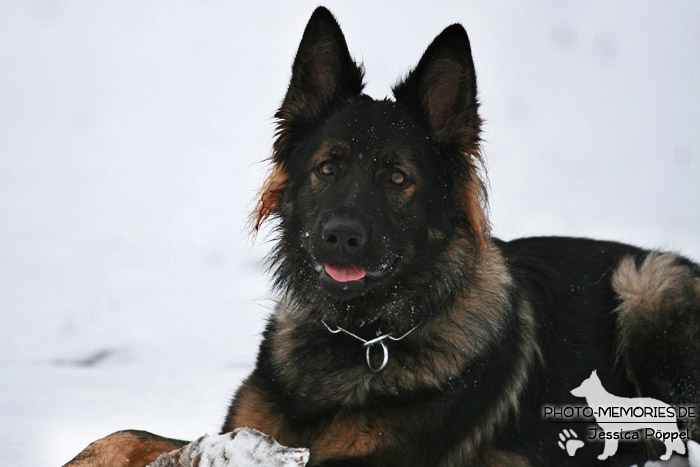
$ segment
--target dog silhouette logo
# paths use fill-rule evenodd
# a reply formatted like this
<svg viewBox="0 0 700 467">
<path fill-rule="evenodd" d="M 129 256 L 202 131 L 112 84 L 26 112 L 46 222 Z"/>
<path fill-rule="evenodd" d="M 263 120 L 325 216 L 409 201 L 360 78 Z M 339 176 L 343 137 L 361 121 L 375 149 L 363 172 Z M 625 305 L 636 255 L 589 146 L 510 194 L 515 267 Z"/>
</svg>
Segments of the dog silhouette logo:
<svg viewBox="0 0 700 467">
<path fill-rule="evenodd" d="M 659 459 L 668 460 L 674 452 L 685 455 L 686 449 L 681 437 L 676 421 L 676 411 L 672 406 L 656 399 L 650 398 L 629 398 L 617 396 L 609 393 L 603 386 L 595 370 L 577 387 L 569 392 L 574 396 L 584 398 L 593 412 L 596 422 L 604 432 L 602 437 L 605 441 L 603 453 L 598 456 L 598 460 L 604 460 L 613 455 L 617 452 L 618 442 L 624 432 L 644 430 L 645 435 L 655 437 L 664 443 L 666 451 Z"/>
</svg>

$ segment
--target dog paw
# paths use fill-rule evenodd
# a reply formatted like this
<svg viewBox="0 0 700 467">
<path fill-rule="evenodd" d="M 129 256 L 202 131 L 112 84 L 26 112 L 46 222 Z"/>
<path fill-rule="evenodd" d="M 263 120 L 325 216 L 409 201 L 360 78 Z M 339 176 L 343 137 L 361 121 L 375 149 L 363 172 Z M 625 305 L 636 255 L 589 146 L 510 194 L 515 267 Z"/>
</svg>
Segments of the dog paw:
<svg viewBox="0 0 700 467">
<path fill-rule="evenodd" d="M 564 429 L 559 435 L 560 441 L 558 441 L 558 445 L 561 449 L 566 451 L 569 456 L 572 457 L 575 455 L 577 450 L 584 446 L 584 442 L 578 438 L 576 432 L 570 429 Z"/>
</svg>

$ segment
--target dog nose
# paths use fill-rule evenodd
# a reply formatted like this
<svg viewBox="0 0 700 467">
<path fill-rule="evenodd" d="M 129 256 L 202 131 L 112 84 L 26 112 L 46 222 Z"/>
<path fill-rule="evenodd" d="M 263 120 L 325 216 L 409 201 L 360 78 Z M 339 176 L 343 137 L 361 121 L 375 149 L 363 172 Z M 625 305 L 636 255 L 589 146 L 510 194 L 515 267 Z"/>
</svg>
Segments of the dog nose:
<svg viewBox="0 0 700 467">
<path fill-rule="evenodd" d="M 322 232 L 323 243 L 330 249 L 340 253 L 355 254 L 361 250 L 366 243 L 367 235 L 367 230 L 360 220 L 341 217 L 332 217 L 324 226 Z"/>
</svg>

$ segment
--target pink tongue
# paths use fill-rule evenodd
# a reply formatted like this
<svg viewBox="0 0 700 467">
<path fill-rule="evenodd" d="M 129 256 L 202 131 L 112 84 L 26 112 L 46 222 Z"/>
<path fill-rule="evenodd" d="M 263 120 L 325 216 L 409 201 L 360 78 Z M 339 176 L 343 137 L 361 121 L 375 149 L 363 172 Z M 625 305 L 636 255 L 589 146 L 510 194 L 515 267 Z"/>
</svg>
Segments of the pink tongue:
<svg viewBox="0 0 700 467">
<path fill-rule="evenodd" d="M 327 273 L 337 282 L 344 282 L 355 281 L 364 278 L 366 274 L 366 270 L 362 267 L 344 264 L 333 264 L 327 263 L 324 265 Z"/>
</svg>

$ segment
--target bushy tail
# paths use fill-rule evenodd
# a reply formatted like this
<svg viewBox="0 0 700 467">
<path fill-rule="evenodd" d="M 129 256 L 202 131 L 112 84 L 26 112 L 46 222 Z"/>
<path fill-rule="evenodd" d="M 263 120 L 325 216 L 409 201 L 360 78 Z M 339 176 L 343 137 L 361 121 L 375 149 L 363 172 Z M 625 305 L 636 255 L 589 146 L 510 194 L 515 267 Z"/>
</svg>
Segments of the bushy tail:
<svg viewBox="0 0 700 467">
<path fill-rule="evenodd" d="M 673 405 L 694 405 L 697 417 L 682 425 L 693 430 L 693 439 L 700 440 L 700 267 L 686 259 L 671 253 L 651 253 L 641 258 L 627 257 L 622 260 L 612 278 L 612 285 L 621 300 L 616 310 L 619 330 L 618 362 L 625 366 L 629 377 L 636 386 L 639 395 L 656 398 Z"/>
</svg>

